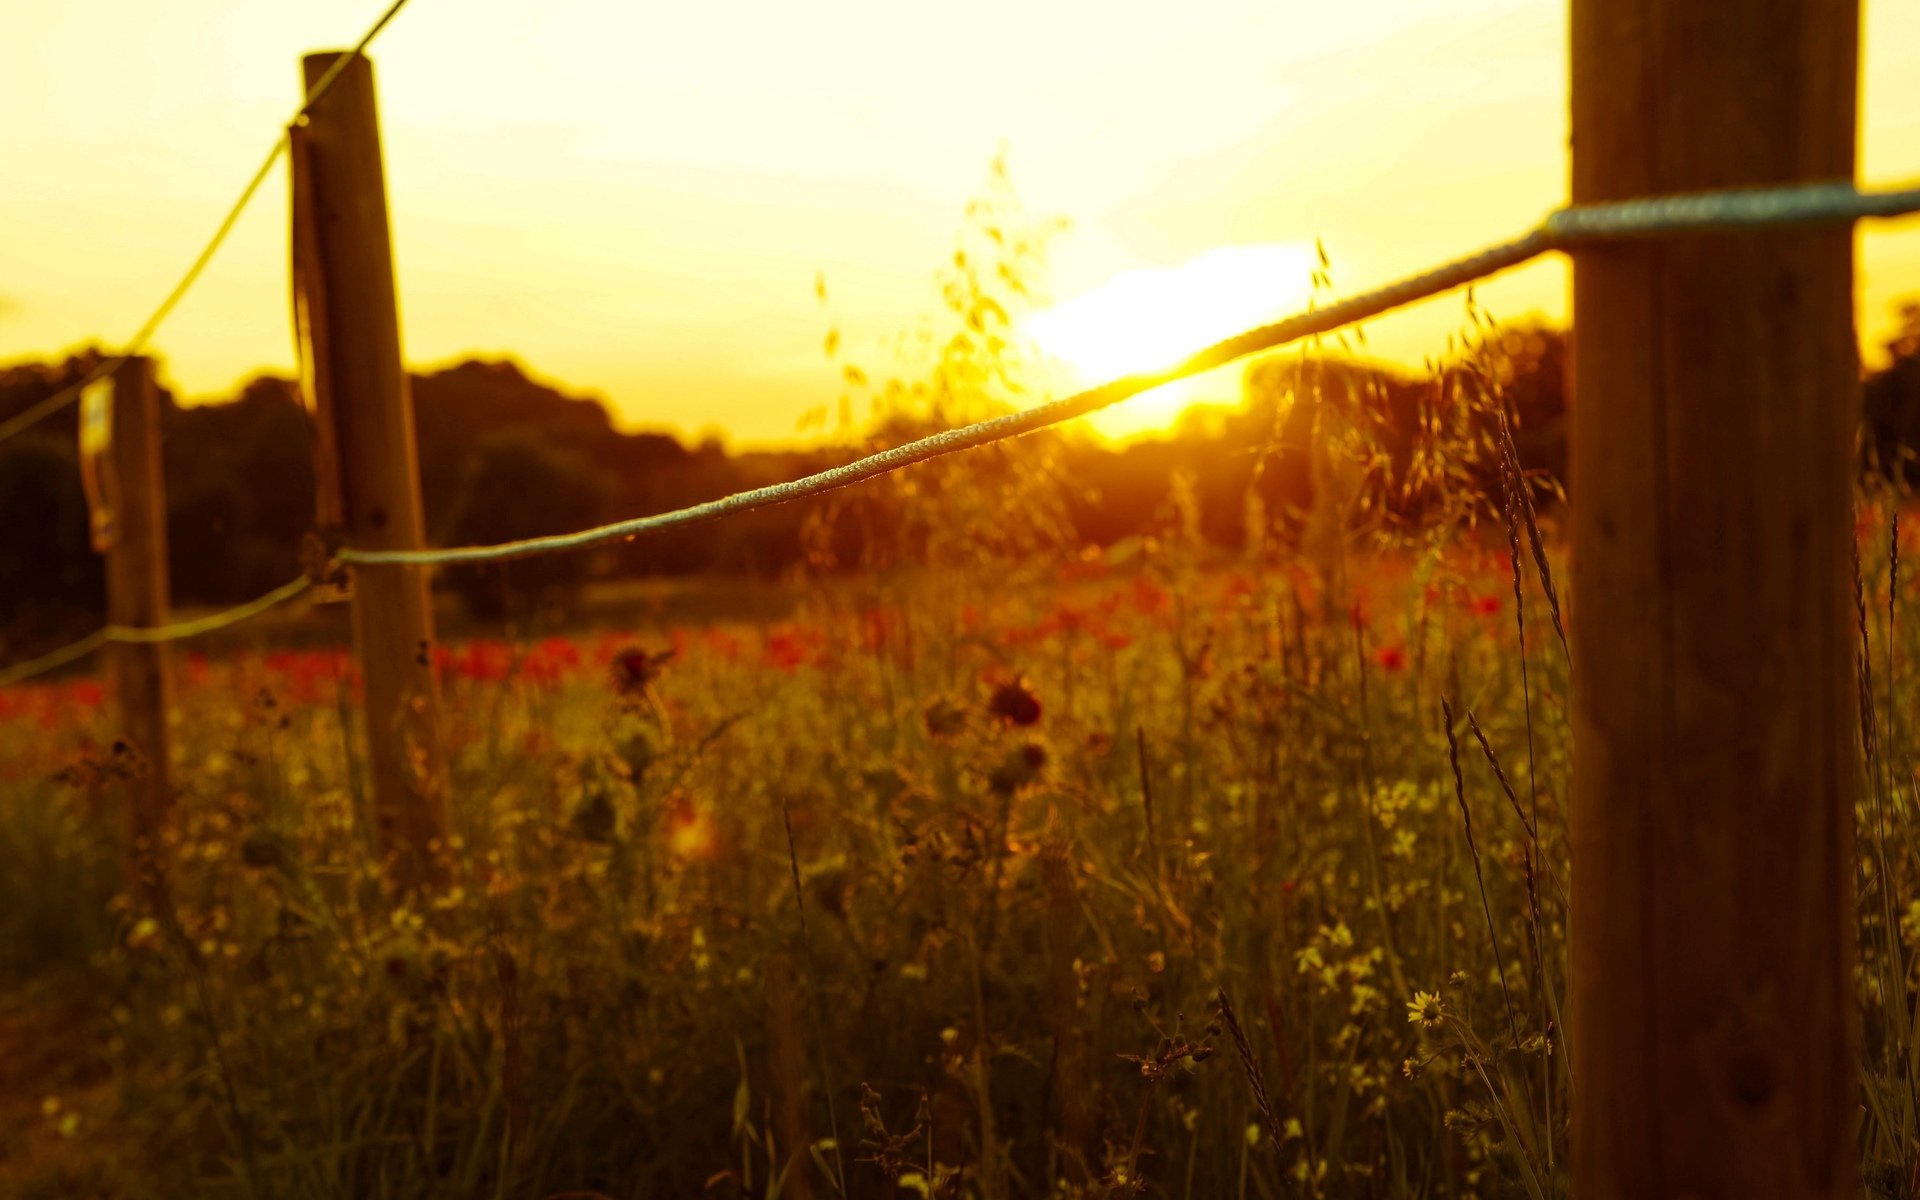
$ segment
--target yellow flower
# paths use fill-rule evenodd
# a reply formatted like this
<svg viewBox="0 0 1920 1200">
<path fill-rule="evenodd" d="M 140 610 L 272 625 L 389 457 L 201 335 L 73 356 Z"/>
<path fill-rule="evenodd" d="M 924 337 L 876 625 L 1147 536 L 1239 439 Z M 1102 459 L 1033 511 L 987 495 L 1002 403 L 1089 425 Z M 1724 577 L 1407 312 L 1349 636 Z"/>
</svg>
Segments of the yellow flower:
<svg viewBox="0 0 1920 1200">
<path fill-rule="evenodd" d="M 1424 1028 L 1431 1029 L 1440 1023 L 1443 1013 L 1443 1007 L 1441 999 L 1437 994 L 1423 991 L 1416 991 L 1413 998 L 1407 1005 L 1410 1023 L 1418 1023 Z"/>
<path fill-rule="evenodd" d="M 143 917 L 136 921 L 127 937 L 127 944 L 130 949 L 149 949 L 158 943 L 160 935 L 160 927 L 157 921 L 150 917 Z"/>
</svg>

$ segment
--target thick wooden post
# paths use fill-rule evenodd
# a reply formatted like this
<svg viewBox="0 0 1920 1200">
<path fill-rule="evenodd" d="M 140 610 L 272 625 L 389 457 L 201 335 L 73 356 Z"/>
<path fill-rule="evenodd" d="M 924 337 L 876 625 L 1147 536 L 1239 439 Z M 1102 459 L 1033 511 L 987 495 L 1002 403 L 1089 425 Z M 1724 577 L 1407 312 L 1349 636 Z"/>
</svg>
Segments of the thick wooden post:
<svg viewBox="0 0 1920 1200">
<path fill-rule="evenodd" d="M 104 466 L 111 472 L 112 528 L 105 552 L 108 624 L 136 629 L 166 625 L 171 617 L 165 494 L 163 482 L 160 413 L 152 359 L 133 357 L 121 362 L 111 377 L 111 436 Z M 148 847 L 164 825 L 170 801 L 168 714 L 172 700 L 171 654 L 166 644 L 136 643 L 111 646 L 110 667 L 119 706 L 122 739 L 137 753 L 141 765 L 128 786 L 130 828 L 136 873 Z"/>
<path fill-rule="evenodd" d="M 324 347 L 340 472 L 345 543 L 363 549 L 421 548 L 424 541 L 411 397 L 402 357 L 372 65 L 363 57 L 349 64 L 311 112 L 295 168 L 311 172 L 306 184 L 320 287 L 328 338 Z M 422 568 L 362 565 L 354 570 L 352 609 L 356 647 L 364 681 L 369 763 L 379 846 L 393 860 L 396 878 L 408 887 L 430 882 L 439 875 L 435 860 L 447 827 L 444 762 L 438 735 L 438 691 L 432 663 L 433 618 Z M 303 58 L 305 86 L 309 91 L 341 54 L 328 51 Z"/>
<path fill-rule="evenodd" d="M 1853 823 L 1858 744 L 1850 628 L 1849 519 L 1858 406 L 1850 231 L 1703 236 L 1581 249 L 1575 256 L 1572 451 L 1574 706 L 1574 1194 L 1584 1199 L 1855 1197 L 1858 1069 L 1854 986 Z M 1571 0 L 1573 200 L 1587 202 L 1702 188 L 1853 178 L 1858 0 Z"/>
</svg>

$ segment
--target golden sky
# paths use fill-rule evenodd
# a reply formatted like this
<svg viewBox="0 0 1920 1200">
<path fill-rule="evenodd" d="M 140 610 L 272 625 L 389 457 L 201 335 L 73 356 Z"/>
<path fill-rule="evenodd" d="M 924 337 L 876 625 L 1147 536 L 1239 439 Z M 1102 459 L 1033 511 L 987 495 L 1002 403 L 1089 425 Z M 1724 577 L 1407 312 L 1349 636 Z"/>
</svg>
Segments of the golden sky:
<svg viewBox="0 0 1920 1200">
<path fill-rule="evenodd" d="M 1521 232 L 1565 197 L 1565 0 L 1186 0 L 1178 6 L 1056 0 L 985 0 L 940 8 L 888 0 L 643 5 L 613 0 L 413 0 L 375 46 L 407 358 L 424 367 L 472 354 L 516 356 L 539 375 L 607 399 L 624 425 L 722 432 L 748 445 L 790 439 L 798 416 L 838 395 L 813 279 L 824 270 L 849 359 L 884 368 L 891 338 L 938 304 L 933 280 L 999 145 L 1029 212 L 1070 218 L 1046 286 L 1073 313 L 1053 319 L 1052 343 L 1084 347 L 1086 312 L 1138 328 L 1190 328 L 1201 343 L 1296 305 L 1317 236 L 1331 253 L 1336 291 L 1356 290 Z M 301 52 L 350 44 L 387 0 L 63 0 L 9 7 L 0 59 L 0 362 L 127 337 L 186 266 L 296 106 Z M 285 174 L 277 175 L 156 342 L 169 382 L 188 397 L 220 396 L 257 369 L 290 369 Z M 1865 12 L 1861 180 L 1877 184 L 1920 178 L 1920 2 L 1869 0 Z M 1885 335 L 1895 297 L 1920 294 L 1920 223 L 1862 233 L 1859 320 L 1870 353 Z M 1371 352 L 1407 363 L 1441 352 L 1464 312 L 1455 296 L 1367 326 Z M 1554 259 L 1482 287 L 1480 303 L 1499 317 L 1565 313 L 1566 269 Z M 1167 420 L 1174 405 L 1148 396 L 1101 426 L 1116 433 Z M 1230 298 L 1195 325 L 1193 300 L 1156 314 L 1153 296 Z M 1232 395 L 1231 372 L 1185 393 Z"/>
</svg>

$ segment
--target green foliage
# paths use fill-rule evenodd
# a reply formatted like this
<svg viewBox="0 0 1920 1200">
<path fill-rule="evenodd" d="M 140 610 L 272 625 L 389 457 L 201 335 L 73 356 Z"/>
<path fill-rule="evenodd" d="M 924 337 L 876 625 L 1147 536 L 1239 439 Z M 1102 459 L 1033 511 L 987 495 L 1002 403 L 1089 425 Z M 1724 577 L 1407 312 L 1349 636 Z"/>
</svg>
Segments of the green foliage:
<svg viewBox="0 0 1920 1200">
<path fill-rule="evenodd" d="M 84 626 L 89 615 L 96 620 L 104 605 L 104 580 L 100 557 L 90 549 L 89 517 L 79 478 L 77 455 L 72 443 L 34 434 L 0 444 L 0 556 L 0 645 L 8 646 L 8 659 L 26 657 L 19 650 L 70 635 L 73 626 Z"/>
<path fill-rule="evenodd" d="M 858 397 L 868 400 L 871 424 L 856 449 L 869 454 L 939 431 L 1029 406 L 1047 398 L 1032 392 L 1030 357 L 1016 326 L 1021 316 L 1041 299 L 1049 243 L 1066 228 L 1063 220 L 1030 218 L 1019 203 L 1002 153 L 992 161 L 984 194 L 969 203 L 953 256 L 937 277 L 941 300 L 940 314 L 897 340 L 898 371 L 881 380 L 865 367 L 843 360 L 838 328 L 828 333 L 823 350 L 840 368 L 846 388 L 840 404 L 842 433 L 852 433 Z M 809 530 L 810 562 L 814 566 L 854 565 L 873 571 L 904 565 L 977 566 L 992 562 L 1013 569 L 1061 546 L 1071 535 L 1066 505 L 1072 494 L 1062 463 L 1062 435 L 1048 432 L 947 457 L 884 478 L 827 504 Z M 817 288 L 823 305 L 827 298 L 824 277 Z"/>
<path fill-rule="evenodd" d="M 577 530 L 598 524 L 604 518 L 606 487 L 587 464 L 566 450 L 544 442 L 536 431 L 530 428 L 500 433 L 480 443 L 472 456 L 444 536 L 447 544 L 491 544 Z M 487 619 L 530 615 L 545 607 L 571 603 L 586 578 L 591 560 L 582 554 L 544 556 L 452 571 L 450 581 L 474 616 Z"/>
</svg>

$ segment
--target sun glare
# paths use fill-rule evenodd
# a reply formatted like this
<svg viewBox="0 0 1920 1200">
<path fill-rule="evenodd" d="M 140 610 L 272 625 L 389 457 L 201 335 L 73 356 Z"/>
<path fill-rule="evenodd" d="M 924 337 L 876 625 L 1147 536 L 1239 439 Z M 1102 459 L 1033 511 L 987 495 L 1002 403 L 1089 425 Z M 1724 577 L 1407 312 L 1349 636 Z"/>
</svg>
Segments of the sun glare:
<svg viewBox="0 0 1920 1200">
<path fill-rule="evenodd" d="M 1024 329 L 1072 388 L 1091 386 L 1124 375 L 1166 367 L 1220 339 L 1298 311 L 1309 300 L 1315 256 L 1312 247 L 1298 242 L 1221 247 L 1179 266 L 1132 270 L 1028 319 Z M 1199 402 L 1233 403 L 1238 400 L 1238 371 L 1221 371 L 1163 386 L 1089 418 L 1094 429 L 1112 438 L 1170 428 L 1187 408 Z"/>
</svg>

